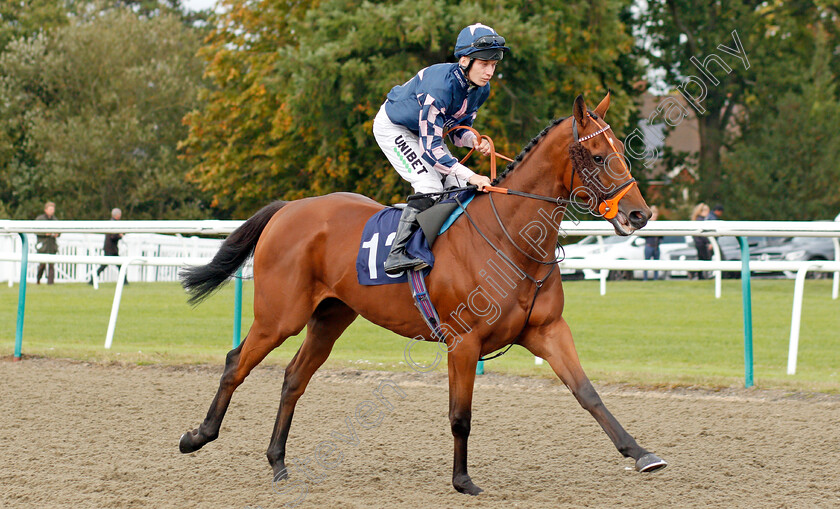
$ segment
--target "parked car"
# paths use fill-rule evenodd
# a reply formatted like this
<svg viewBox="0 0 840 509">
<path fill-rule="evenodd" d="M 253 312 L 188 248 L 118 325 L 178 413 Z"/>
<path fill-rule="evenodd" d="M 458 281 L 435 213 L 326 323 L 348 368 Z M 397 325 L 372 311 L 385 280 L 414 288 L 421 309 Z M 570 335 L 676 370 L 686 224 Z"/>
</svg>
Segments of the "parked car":
<svg viewBox="0 0 840 509">
<path fill-rule="evenodd" d="M 565 259 L 585 259 L 590 260 L 598 258 L 612 260 L 644 260 L 645 237 L 632 235 L 627 237 L 615 236 L 588 236 L 576 244 L 564 246 Z M 660 259 L 667 259 L 667 254 L 674 250 L 685 248 L 688 244 L 690 237 L 680 236 L 663 236 L 660 245 Z M 586 279 L 600 279 L 600 270 L 586 269 L 582 271 L 571 269 L 561 269 L 564 279 L 573 279 L 582 277 Z M 608 278 L 612 280 L 643 278 L 643 271 L 638 270 L 634 271 L 610 271 Z M 563 257 L 561 252 L 557 258 Z"/>
<path fill-rule="evenodd" d="M 790 238 L 782 238 L 778 243 L 751 251 L 751 260 L 791 261 L 835 260 L 834 244 L 832 238 L 818 237 L 792 237 Z M 831 273 L 821 272 L 808 272 L 808 278 L 824 278 L 831 277 Z M 787 278 L 795 278 L 796 271 L 784 271 Z"/>
<path fill-rule="evenodd" d="M 716 239 L 720 248 L 721 256 L 721 260 L 728 261 L 734 260 L 737 261 L 741 259 L 741 255 L 740 244 L 736 237 L 724 236 Z M 782 243 L 782 238 L 772 237 L 748 237 L 747 242 L 750 249 L 751 259 L 755 250 L 756 250 Z M 690 242 L 690 247 L 682 249 L 670 251 L 668 254 L 668 259 L 673 260 L 697 260 L 697 252 L 692 238 Z M 686 277 L 690 274 L 686 271 L 671 271 L 671 277 Z M 722 277 L 732 278 L 736 278 L 740 277 L 740 272 L 724 272 Z M 706 271 L 705 273 L 709 278 L 714 271 Z"/>
<path fill-rule="evenodd" d="M 602 252 L 607 247 L 602 236 L 593 236 L 585 236 L 582 240 L 576 243 L 563 246 L 556 252 L 558 260 L 567 259 L 585 259 L 592 255 Z M 581 279 L 585 276 L 581 270 L 561 268 L 561 274 L 564 280 Z M 606 237 L 609 239 L 614 237 Z"/>
</svg>

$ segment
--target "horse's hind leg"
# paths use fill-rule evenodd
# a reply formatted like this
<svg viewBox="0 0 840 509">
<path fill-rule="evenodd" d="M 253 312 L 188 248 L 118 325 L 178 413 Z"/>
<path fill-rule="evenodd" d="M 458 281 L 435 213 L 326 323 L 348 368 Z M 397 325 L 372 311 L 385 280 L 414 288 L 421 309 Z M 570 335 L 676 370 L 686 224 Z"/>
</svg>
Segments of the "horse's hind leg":
<svg viewBox="0 0 840 509">
<path fill-rule="evenodd" d="M 600 397 L 581 367 L 568 324 L 562 318 L 554 323 L 537 330 L 533 329 L 524 334 L 520 343 L 535 355 L 544 358 L 573 394 L 583 408 L 590 412 L 612 441 L 620 453 L 625 457 L 632 457 L 636 462 L 636 469 L 641 472 L 650 472 L 667 466 L 666 462 L 639 446 L 633 437 L 627 433 L 605 406 Z"/>
<path fill-rule="evenodd" d="M 303 328 L 308 312 L 301 308 L 285 316 L 283 323 L 278 323 L 274 313 L 262 312 L 255 312 L 255 320 L 246 338 L 241 345 L 227 354 L 225 368 L 221 378 L 219 388 L 211 404 L 205 419 L 199 427 L 182 435 L 178 447 L 183 454 L 198 450 L 207 443 L 216 439 L 223 419 L 230 402 L 233 393 L 249 374 L 265 357 L 268 353 L 280 345 L 290 336 L 296 334 Z"/>
<path fill-rule="evenodd" d="M 287 478 L 285 452 L 288 435 L 296 403 L 303 394 L 313 374 L 328 358 L 335 342 L 342 333 L 357 317 L 357 313 L 337 299 L 327 299 L 318 306 L 308 323 L 306 337 L 299 350 L 286 368 L 280 404 L 275 425 L 267 452 L 267 458 L 272 467 L 275 481 Z"/>
</svg>

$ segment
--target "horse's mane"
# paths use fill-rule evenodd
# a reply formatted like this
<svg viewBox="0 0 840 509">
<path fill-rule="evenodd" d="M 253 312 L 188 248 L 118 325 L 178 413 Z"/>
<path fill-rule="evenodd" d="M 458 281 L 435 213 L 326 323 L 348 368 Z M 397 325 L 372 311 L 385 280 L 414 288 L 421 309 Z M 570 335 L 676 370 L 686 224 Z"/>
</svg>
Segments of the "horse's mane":
<svg viewBox="0 0 840 509">
<path fill-rule="evenodd" d="M 513 171 L 530 151 L 547 135 L 550 130 L 568 118 L 569 117 L 562 117 L 554 120 L 541 132 L 528 143 L 516 157 L 513 161 L 508 164 L 504 172 L 497 176 L 497 177 L 492 183 L 493 186 L 498 185 L 509 173 Z"/>
</svg>

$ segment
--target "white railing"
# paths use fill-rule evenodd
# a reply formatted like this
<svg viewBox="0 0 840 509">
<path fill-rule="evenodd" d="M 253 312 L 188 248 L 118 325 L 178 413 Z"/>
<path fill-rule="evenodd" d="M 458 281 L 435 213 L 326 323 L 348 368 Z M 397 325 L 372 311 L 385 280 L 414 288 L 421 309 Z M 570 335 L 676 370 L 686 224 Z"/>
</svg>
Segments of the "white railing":
<svg viewBox="0 0 840 509">
<path fill-rule="evenodd" d="M 832 237 L 835 250 L 835 261 L 840 263 L 840 222 L 828 221 L 805 222 L 799 221 L 720 221 L 651 221 L 641 230 L 636 231 L 633 235 L 644 236 L 703 236 L 712 238 L 713 260 L 701 269 L 672 268 L 667 270 L 715 271 L 715 292 L 718 299 L 721 295 L 721 270 L 732 270 L 712 268 L 712 263 L 721 261 L 721 253 L 715 238 L 724 236 L 741 237 L 761 236 L 772 237 Z M 575 223 L 564 221 L 561 225 L 561 236 L 572 235 L 615 235 L 614 227 L 605 221 L 583 221 Z M 632 270 L 619 266 L 606 267 L 611 260 L 602 260 L 605 266 L 580 268 L 602 269 L 601 280 L 601 294 L 605 293 L 608 270 Z M 832 297 L 836 300 L 840 291 L 840 274 L 834 270 L 834 278 L 832 289 Z M 669 261 L 660 259 L 656 265 L 648 266 L 646 270 L 662 270 Z M 576 267 L 560 265 L 565 268 L 578 268 Z M 757 261 L 750 261 L 751 268 Z M 798 267 L 784 270 L 798 270 Z"/>
<path fill-rule="evenodd" d="M 23 239 L 18 243 L 12 241 L 11 250 L 0 248 L 0 260 L 17 261 L 19 266 L 26 259 L 26 266 L 18 280 L 21 284 L 18 308 L 18 319 L 15 344 L 15 358 L 20 360 L 26 288 L 30 266 L 30 234 L 44 233 L 79 234 L 128 233 L 135 234 L 163 233 L 179 235 L 184 234 L 194 235 L 203 234 L 209 235 L 230 234 L 243 221 L 22 221 L 0 220 L 0 234 L 15 234 L 26 237 L 27 250 L 22 249 Z M 128 268 L 134 265 L 160 267 L 185 265 L 206 262 L 205 258 L 199 257 L 198 245 L 204 239 L 190 239 L 185 245 L 183 240 L 177 241 L 182 248 L 175 257 L 160 256 L 163 242 L 158 243 L 153 256 L 141 256 L 137 253 L 126 257 L 102 256 L 74 253 L 61 255 L 31 254 L 31 262 L 64 262 L 74 265 L 85 265 L 95 287 L 98 288 L 98 280 L 91 266 L 103 264 L 115 264 L 120 266 L 114 300 L 105 343 L 106 348 L 111 347 L 123 287 Z M 234 317 L 234 335 L 238 336 L 240 317 Z M 237 291 L 236 309 L 241 309 L 241 292 Z M 215 247 L 210 250 L 210 257 L 218 249 L 219 240 L 211 241 Z M 73 245 L 72 238 L 65 237 L 61 244 Z M 102 236 L 97 236 L 99 244 L 104 240 Z M 89 241 L 87 247 L 88 251 L 92 249 Z M 74 273 L 71 277 L 80 280 Z"/>
<path fill-rule="evenodd" d="M 721 297 L 721 271 L 737 271 L 742 269 L 742 261 L 720 261 L 720 252 L 714 237 L 728 236 L 737 237 L 765 236 L 772 237 L 828 237 L 833 239 L 835 258 L 834 262 L 822 261 L 808 261 L 790 262 L 749 260 L 749 270 L 783 271 L 788 270 L 797 272 L 794 290 L 787 374 L 795 374 L 798 348 L 805 277 L 808 271 L 821 272 L 833 272 L 832 298 L 837 301 L 840 284 L 840 222 L 834 221 L 800 222 L 786 221 L 653 221 L 633 234 L 641 236 L 702 236 L 711 237 L 715 252 L 713 261 L 636 260 L 591 260 L 569 259 L 560 264 L 560 268 L 581 269 L 602 269 L 600 289 L 602 296 L 606 291 L 606 281 L 609 270 L 661 270 L 716 271 L 716 297 Z M 614 228 L 606 221 L 582 221 L 577 223 L 563 222 L 561 234 L 586 235 L 615 235 Z M 745 344 L 749 333 L 745 329 Z M 750 330 L 749 343 L 753 342 Z"/>
<path fill-rule="evenodd" d="M 156 258 L 211 258 L 221 245 L 222 239 L 202 238 L 194 236 L 167 235 L 144 233 L 135 233 L 125 236 L 119 243 L 119 250 L 121 255 L 129 257 Z M 58 239 L 58 255 L 74 257 L 103 256 L 103 234 L 81 233 L 63 233 Z M 93 262 L 81 263 L 81 258 L 74 258 L 73 261 L 63 260 L 59 262 L 53 261 L 55 268 L 55 283 L 90 281 L 100 265 Z M 177 267 L 169 265 L 134 265 L 128 274 L 128 281 L 144 281 L 148 282 L 177 281 Z M 8 255 L 6 259 L 13 253 L 18 253 L 16 260 L 20 260 L 21 240 L 19 234 L 0 234 L 0 254 Z M 19 266 L 15 264 L 0 264 L 0 281 L 8 281 L 9 286 L 19 279 Z M 116 281 L 116 271 L 106 270 L 99 277 L 99 281 Z M 27 281 L 34 282 L 36 278 L 37 265 L 28 265 L 27 270 Z M 35 253 L 35 235 L 28 233 L 28 251 L 32 257 Z"/>
<path fill-rule="evenodd" d="M 592 259 L 566 259 L 557 264 L 562 269 L 570 269 L 579 270 L 586 269 L 601 270 L 600 279 L 600 295 L 606 295 L 606 284 L 609 272 L 614 271 L 642 270 L 649 271 L 683 271 L 698 272 L 703 271 L 726 272 L 736 272 L 742 269 L 742 261 L 732 261 L 712 260 L 708 261 L 690 260 L 622 260 L 599 258 L 594 255 Z M 837 274 L 840 270 L 840 261 L 776 261 L 750 260 L 749 265 L 751 272 L 798 272 L 804 268 L 807 272 L 824 272 Z M 838 299 L 836 285 L 831 295 L 834 300 Z M 720 297 L 720 292 L 715 296 Z"/>
<path fill-rule="evenodd" d="M 689 236 L 748 236 L 792 237 L 801 236 L 824 237 L 840 237 L 840 222 L 824 221 L 736 221 L 717 220 L 719 221 L 651 221 L 641 230 L 636 231 L 633 235 L 646 236 L 662 236 L 666 235 Z M 576 224 L 569 221 L 563 221 L 561 227 L 570 234 L 577 235 L 615 235 L 614 228 L 605 221 L 581 221 Z"/>
<path fill-rule="evenodd" d="M 65 263 L 74 265 L 91 264 L 95 267 L 102 265 L 116 265 L 118 269 L 117 283 L 104 345 L 107 350 L 112 344 L 121 301 L 121 298 L 129 267 L 135 266 L 144 267 L 172 267 L 176 268 L 185 266 L 207 264 L 212 258 L 170 257 L 155 257 L 149 258 L 125 256 L 84 256 L 33 254 L 28 257 L 29 264 L 44 263 Z M 19 263 L 21 259 L 19 254 L 0 253 L 0 261 L 14 261 Z M 92 272 L 92 282 L 94 289 L 98 289 L 98 278 Z"/>
<path fill-rule="evenodd" d="M 655 236 L 676 235 L 718 237 L 723 236 L 766 236 L 789 237 L 800 236 L 833 237 L 835 246 L 835 262 L 785 262 L 749 261 L 751 270 L 795 270 L 797 275 L 794 293 L 788 372 L 794 374 L 799 336 L 799 327 L 805 274 L 809 271 L 834 272 L 833 296 L 836 300 L 840 275 L 840 222 L 783 222 L 779 221 L 761 222 L 735 221 L 653 221 L 635 234 L 641 236 Z M 229 234 L 243 221 L 20 221 L 0 220 L 0 233 L 45 233 L 49 232 L 70 233 L 157 233 L 205 235 Z M 561 267 L 579 269 L 586 268 L 608 270 L 692 270 L 736 271 L 741 269 L 741 262 L 731 261 L 617 260 L 570 260 L 562 261 Z M 118 284 L 118 295 L 127 267 L 133 264 L 148 266 L 183 265 L 206 262 L 206 257 L 190 256 L 170 258 L 158 256 L 160 252 L 152 256 L 100 257 L 85 255 L 57 256 L 53 260 L 81 264 L 119 264 L 121 268 Z M 605 221 L 590 221 L 574 223 L 566 221 L 562 223 L 562 235 L 614 235 L 614 228 Z M 20 251 L 0 253 L 0 261 L 21 261 Z M 116 295 L 111 317 L 115 323 L 120 298 Z M 51 255 L 33 255 L 29 258 L 33 262 L 49 260 Z M 113 328 L 110 324 L 106 340 L 108 347 L 113 334 Z M 605 292 L 606 279 L 602 274 L 601 293 Z"/>
<path fill-rule="evenodd" d="M 61 220 L 49 221 L 28 220 L 24 221 L 12 220 L 0 220 L 0 233 L 46 233 L 50 232 L 67 233 L 147 233 L 197 235 L 224 235 L 230 233 L 245 221 L 198 220 L 192 221 L 128 221 L 65 221 Z"/>
</svg>

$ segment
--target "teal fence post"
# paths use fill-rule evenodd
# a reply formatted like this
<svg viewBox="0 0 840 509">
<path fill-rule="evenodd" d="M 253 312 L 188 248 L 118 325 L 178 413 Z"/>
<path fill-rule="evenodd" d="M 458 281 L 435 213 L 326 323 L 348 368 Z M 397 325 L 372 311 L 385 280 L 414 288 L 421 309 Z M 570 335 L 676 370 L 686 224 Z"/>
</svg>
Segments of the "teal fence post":
<svg viewBox="0 0 840 509">
<path fill-rule="evenodd" d="M 744 352 L 745 374 L 745 387 L 748 388 L 754 386 L 753 355 L 753 337 L 751 307 L 751 284 L 749 264 L 749 246 L 746 237 L 738 237 L 741 250 L 742 266 L 741 271 L 743 306 L 744 330 Z"/>
<path fill-rule="evenodd" d="M 479 375 L 483 375 L 484 373 L 484 361 L 479 360 L 477 363 L 476 370 L 476 374 Z"/>
<path fill-rule="evenodd" d="M 242 303 L 242 268 L 239 268 L 235 275 L 235 306 L 234 313 L 233 336 L 232 344 L 233 348 L 237 348 L 240 344 L 241 340 L 241 325 Z"/>
<path fill-rule="evenodd" d="M 22 352 L 22 341 L 25 310 L 26 285 L 27 281 L 26 277 L 28 265 L 28 241 L 26 233 L 19 233 L 22 242 L 21 263 L 21 268 L 19 286 L 19 296 L 16 331 L 14 357 L 15 362 L 21 360 Z"/>
</svg>

